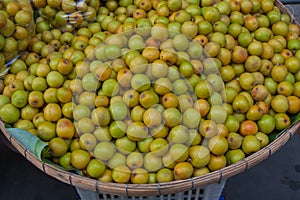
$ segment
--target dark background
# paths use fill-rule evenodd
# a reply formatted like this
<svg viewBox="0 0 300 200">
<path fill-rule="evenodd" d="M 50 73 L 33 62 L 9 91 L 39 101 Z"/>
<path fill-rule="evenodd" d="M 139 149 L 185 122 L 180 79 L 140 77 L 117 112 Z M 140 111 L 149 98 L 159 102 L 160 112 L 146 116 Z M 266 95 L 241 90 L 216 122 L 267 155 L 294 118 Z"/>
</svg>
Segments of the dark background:
<svg viewBox="0 0 300 200">
<path fill-rule="evenodd" d="M 228 179 L 224 189 L 224 195 L 230 200 L 296 200 L 300 199 L 300 139 L 297 133 L 290 141 L 273 155 L 247 171 L 234 176 Z M 74 187 L 61 182 L 40 171 L 23 157 L 3 144 L 3 137 L 0 141 L 0 200 L 21 200 L 25 199 L 32 200 L 43 200 L 47 199 L 64 200 L 76 200 L 80 198 Z M 294 14 L 299 21 L 300 19 L 300 1 L 283 1 Z"/>
</svg>

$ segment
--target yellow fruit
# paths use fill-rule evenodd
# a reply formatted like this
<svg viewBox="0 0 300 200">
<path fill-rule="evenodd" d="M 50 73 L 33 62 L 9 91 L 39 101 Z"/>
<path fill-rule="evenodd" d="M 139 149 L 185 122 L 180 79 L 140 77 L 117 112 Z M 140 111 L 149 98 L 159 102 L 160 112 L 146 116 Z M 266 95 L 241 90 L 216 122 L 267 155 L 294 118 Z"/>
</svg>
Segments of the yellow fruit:
<svg viewBox="0 0 300 200">
<path fill-rule="evenodd" d="M 68 139 L 72 139 L 75 133 L 75 129 L 74 124 L 71 122 L 72 121 L 66 118 L 62 118 L 58 120 L 56 126 L 56 132 L 59 137 Z"/>
</svg>

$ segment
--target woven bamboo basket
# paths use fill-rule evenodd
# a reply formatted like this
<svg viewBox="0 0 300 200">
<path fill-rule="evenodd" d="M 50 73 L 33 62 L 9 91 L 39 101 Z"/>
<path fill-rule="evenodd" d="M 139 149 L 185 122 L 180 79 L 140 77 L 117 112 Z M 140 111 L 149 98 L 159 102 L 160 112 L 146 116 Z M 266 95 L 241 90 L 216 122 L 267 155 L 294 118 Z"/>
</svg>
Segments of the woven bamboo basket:
<svg viewBox="0 0 300 200">
<path fill-rule="evenodd" d="M 212 172 L 208 174 L 183 180 L 179 180 L 166 183 L 154 184 L 130 184 L 106 183 L 63 170 L 53 165 L 41 161 L 18 141 L 6 130 L 5 125 L 1 120 L 0 122 L 0 129 L 11 145 L 30 162 L 46 174 L 60 181 L 88 191 L 99 193 L 102 199 L 108 199 L 107 195 L 114 199 L 114 196 L 129 197 L 139 197 L 143 199 L 142 197 L 153 196 L 160 197 L 160 199 L 174 199 L 169 196 L 171 195 L 178 196 L 177 194 L 183 194 L 188 193 L 188 195 L 195 193 L 203 192 L 203 188 L 212 184 L 220 183 L 228 178 L 240 173 L 244 172 L 268 158 L 288 142 L 300 129 L 300 121 L 295 123 L 283 132 L 273 141 L 268 145 L 257 152 L 246 157 L 246 158 L 235 164 L 230 165 L 222 169 Z M 280 8 L 282 12 L 288 14 L 291 18 L 291 22 L 299 25 L 289 9 L 284 6 L 281 2 L 277 0 L 275 5 Z M 183 199 L 184 196 L 179 195 L 179 198 L 174 198 L 177 199 Z M 194 197 L 193 197 L 195 199 L 199 199 Z"/>
</svg>

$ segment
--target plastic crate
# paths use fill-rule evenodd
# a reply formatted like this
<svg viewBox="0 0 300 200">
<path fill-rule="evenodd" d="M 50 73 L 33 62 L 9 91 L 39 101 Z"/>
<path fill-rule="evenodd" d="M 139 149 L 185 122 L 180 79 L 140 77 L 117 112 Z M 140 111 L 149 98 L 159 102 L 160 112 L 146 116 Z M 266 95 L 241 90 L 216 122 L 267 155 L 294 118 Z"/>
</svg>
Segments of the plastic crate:
<svg viewBox="0 0 300 200">
<path fill-rule="evenodd" d="M 99 193 L 83 189 L 76 187 L 77 192 L 79 195 L 81 200 L 219 200 L 221 196 L 224 187 L 226 183 L 226 179 L 224 179 L 219 183 L 215 183 L 204 187 L 200 187 L 192 190 L 170 194 L 165 195 L 149 196 L 144 196 L 146 197 L 140 196 L 131 196 L 125 197 L 127 196 L 121 196 Z"/>
</svg>

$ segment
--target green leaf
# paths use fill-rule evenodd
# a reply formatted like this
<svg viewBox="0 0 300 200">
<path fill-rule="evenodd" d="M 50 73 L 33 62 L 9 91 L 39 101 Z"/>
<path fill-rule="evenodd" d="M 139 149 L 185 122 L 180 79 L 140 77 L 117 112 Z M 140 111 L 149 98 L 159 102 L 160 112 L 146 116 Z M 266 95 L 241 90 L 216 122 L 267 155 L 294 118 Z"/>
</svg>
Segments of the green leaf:
<svg viewBox="0 0 300 200">
<path fill-rule="evenodd" d="M 19 128 L 7 128 L 7 131 L 18 141 L 28 150 L 36 156 L 41 160 L 42 154 L 43 149 L 48 145 L 36 136 L 32 134 L 27 131 L 23 130 Z"/>
</svg>

